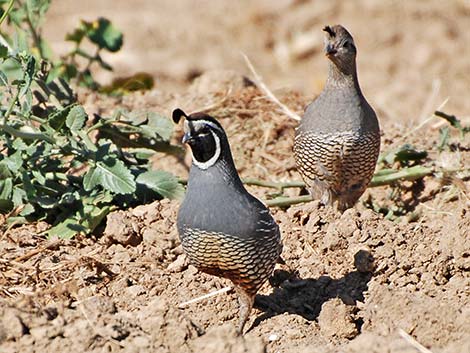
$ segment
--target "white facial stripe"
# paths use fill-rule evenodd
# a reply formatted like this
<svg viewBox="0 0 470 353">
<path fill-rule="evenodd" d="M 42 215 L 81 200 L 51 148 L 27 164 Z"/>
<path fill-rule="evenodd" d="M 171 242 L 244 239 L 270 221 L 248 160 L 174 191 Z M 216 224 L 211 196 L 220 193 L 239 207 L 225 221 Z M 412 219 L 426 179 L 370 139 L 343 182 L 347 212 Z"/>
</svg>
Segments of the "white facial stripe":
<svg viewBox="0 0 470 353">
<path fill-rule="evenodd" d="M 208 160 L 205 162 L 200 162 L 196 160 L 193 155 L 193 163 L 198 167 L 201 169 L 205 170 L 215 164 L 219 157 L 221 152 L 221 149 L 220 140 L 216 133 L 215 134 L 212 130 L 210 131 L 214 139 L 216 146 L 215 152 L 213 156 Z M 213 125 L 213 123 L 211 122 L 206 122 Z M 220 127 L 215 127 L 218 128 L 220 131 Z"/>
<path fill-rule="evenodd" d="M 185 119 L 183 125 L 184 131 L 185 133 L 190 131 L 188 120 Z"/>
<path fill-rule="evenodd" d="M 192 120 L 191 123 L 194 127 L 196 131 L 197 130 L 205 126 L 206 125 L 211 127 L 212 128 L 222 132 L 221 128 L 216 124 L 211 121 L 205 120 Z"/>
</svg>

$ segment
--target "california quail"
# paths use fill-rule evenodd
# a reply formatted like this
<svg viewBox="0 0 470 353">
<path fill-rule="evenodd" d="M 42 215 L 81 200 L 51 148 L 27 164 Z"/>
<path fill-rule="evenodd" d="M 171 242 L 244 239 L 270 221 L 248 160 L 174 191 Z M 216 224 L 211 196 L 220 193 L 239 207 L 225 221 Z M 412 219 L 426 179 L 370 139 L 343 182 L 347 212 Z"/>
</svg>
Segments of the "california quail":
<svg viewBox="0 0 470 353">
<path fill-rule="evenodd" d="M 214 118 L 202 113 L 195 113 L 188 116 L 179 108 L 173 111 L 173 119 L 177 124 L 181 118 L 185 116 L 183 143 L 187 143 L 192 149 L 193 161 L 189 175 L 186 195 L 178 213 L 177 226 L 182 245 L 190 263 L 201 271 L 213 275 L 230 279 L 233 283 L 238 295 L 240 307 L 240 319 L 237 332 L 241 333 L 251 311 L 256 293 L 267 279 L 271 276 L 282 249 L 279 228 L 269 211 L 260 201 L 247 192 L 239 177 L 233 161 L 227 137 L 222 127 Z"/>
<path fill-rule="evenodd" d="M 348 31 L 340 25 L 327 26 L 323 29 L 326 33 L 325 44 L 325 52 L 329 62 L 328 78 L 322 92 L 306 109 L 295 136 L 294 151 L 297 166 L 312 196 L 326 205 L 335 205 L 342 211 L 353 206 L 365 190 L 373 175 L 380 148 L 380 137 L 379 124 L 375 113 L 362 94 L 356 73 L 356 48 L 352 37 Z"/>
</svg>

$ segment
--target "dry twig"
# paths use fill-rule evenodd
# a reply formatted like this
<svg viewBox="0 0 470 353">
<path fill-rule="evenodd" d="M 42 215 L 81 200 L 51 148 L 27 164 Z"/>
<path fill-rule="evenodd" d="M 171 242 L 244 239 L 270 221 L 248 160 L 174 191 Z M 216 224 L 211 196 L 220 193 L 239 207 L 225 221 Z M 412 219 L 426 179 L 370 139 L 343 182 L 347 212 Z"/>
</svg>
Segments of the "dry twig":
<svg viewBox="0 0 470 353">
<path fill-rule="evenodd" d="M 402 329 L 398 329 L 398 332 L 402 338 L 406 340 L 406 341 L 420 352 L 423 353 L 432 353 L 432 351 L 431 351 L 418 342 L 411 336 Z"/>
<path fill-rule="evenodd" d="M 229 286 L 230 287 L 225 287 L 219 290 L 211 292 L 207 294 L 201 296 L 179 304 L 178 307 L 178 308 L 182 309 L 191 304 L 201 301 L 220 294 L 230 291 L 233 288 Z"/>
<path fill-rule="evenodd" d="M 270 100 L 280 107 L 284 114 L 293 119 L 299 121 L 301 120 L 300 116 L 294 112 L 290 110 L 287 106 L 280 102 L 277 98 L 269 89 L 260 76 L 256 71 L 248 57 L 242 53 L 245 61 L 248 67 L 252 73 L 256 84 L 266 95 Z"/>
<path fill-rule="evenodd" d="M 51 249 L 57 247 L 61 242 L 61 240 L 54 240 L 45 245 L 38 248 L 34 249 L 27 253 L 14 259 L 14 261 L 19 262 L 26 260 L 37 254 L 49 249 Z"/>
</svg>

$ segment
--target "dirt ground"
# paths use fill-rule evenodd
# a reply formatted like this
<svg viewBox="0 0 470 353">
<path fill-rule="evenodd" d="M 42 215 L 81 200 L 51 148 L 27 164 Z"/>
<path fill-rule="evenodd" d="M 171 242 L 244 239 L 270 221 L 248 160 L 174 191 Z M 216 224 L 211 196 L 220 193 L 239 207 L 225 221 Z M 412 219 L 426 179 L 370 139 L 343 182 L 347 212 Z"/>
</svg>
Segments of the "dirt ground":
<svg viewBox="0 0 470 353">
<path fill-rule="evenodd" d="M 388 186 L 369 188 L 356 206 L 341 215 L 314 202 L 271 211 L 281 228 L 284 246 L 283 257 L 286 263 L 260 291 L 244 337 L 235 335 L 238 310 L 235 292 L 229 292 L 179 308 L 180 304 L 231 284 L 227 281 L 206 275 L 185 263 L 175 226 L 179 201 L 164 200 L 109 214 L 103 233 L 69 240 L 46 239 L 41 234 L 48 226 L 42 222 L 10 229 L 0 235 L 0 352 L 292 352 L 401 353 L 428 352 L 420 344 L 435 353 L 470 353 L 470 182 L 467 171 L 452 178 L 427 177 L 402 192 L 408 214 L 394 220 L 370 209 L 372 204 L 391 208 L 398 189 Z M 326 61 L 321 51 L 324 24 L 342 23 L 352 32 L 358 47 L 359 78 L 365 95 L 378 112 L 383 133 L 382 153 L 408 143 L 428 152 L 427 166 L 449 169 L 468 169 L 470 162 L 470 136 L 461 139 L 454 133 L 449 149 L 438 153 L 439 129 L 444 124 L 430 114 L 439 107 L 470 125 L 470 30 L 470 3 L 466 1 L 247 1 L 115 1 L 54 1 L 44 33 L 58 53 L 66 49 L 62 35 L 82 18 L 90 20 L 100 15 L 111 19 L 126 33 L 123 51 L 108 58 L 120 76 L 146 70 L 157 78 L 155 90 L 114 99 L 82 91 L 79 97 L 89 113 L 107 114 L 118 107 L 153 110 L 168 115 L 175 106 L 188 111 L 208 109 L 226 129 L 240 176 L 272 181 L 300 180 L 291 152 L 296 122 L 286 117 L 253 86 L 247 86 L 242 75 L 250 75 L 239 52 L 247 53 L 266 82 L 289 108 L 299 113 L 321 88 L 326 76 Z M 186 178 L 190 156 L 183 159 L 161 155 L 155 156 L 155 166 Z M 249 190 L 262 199 L 270 198 L 274 190 L 249 186 Z M 176 127 L 174 141 L 178 144 L 182 127 Z M 103 83 L 112 76 L 98 74 Z"/>
</svg>

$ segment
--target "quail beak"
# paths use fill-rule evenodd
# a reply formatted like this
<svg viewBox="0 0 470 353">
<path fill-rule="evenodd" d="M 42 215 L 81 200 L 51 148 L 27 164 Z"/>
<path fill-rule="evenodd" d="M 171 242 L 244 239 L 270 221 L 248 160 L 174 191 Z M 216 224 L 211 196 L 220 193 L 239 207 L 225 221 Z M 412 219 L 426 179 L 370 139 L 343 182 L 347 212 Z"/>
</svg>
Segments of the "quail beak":
<svg viewBox="0 0 470 353">
<path fill-rule="evenodd" d="M 189 120 L 185 120 L 184 123 L 184 134 L 182 139 L 182 143 L 184 144 L 186 143 L 192 138 L 191 133 L 192 128 L 191 127 L 190 122 L 187 121 Z"/>
<path fill-rule="evenodd" d="M 331 44 L 327 44 L 325 50 L 325 55 L 330 58 L 334 56 L 337 52 L 336 48 Z"/>
<path fill-rule="evenodd" d="M 189 132 L 187 132 L 183 135 L 182 142 L 183 144 L 188 142 L 191 138 L 191 136 Z"/>
</svg>

